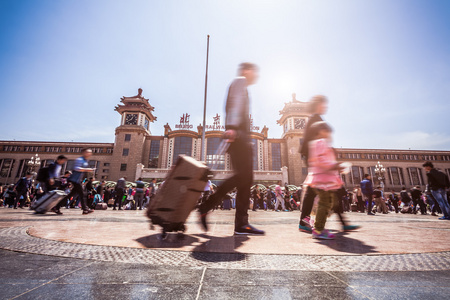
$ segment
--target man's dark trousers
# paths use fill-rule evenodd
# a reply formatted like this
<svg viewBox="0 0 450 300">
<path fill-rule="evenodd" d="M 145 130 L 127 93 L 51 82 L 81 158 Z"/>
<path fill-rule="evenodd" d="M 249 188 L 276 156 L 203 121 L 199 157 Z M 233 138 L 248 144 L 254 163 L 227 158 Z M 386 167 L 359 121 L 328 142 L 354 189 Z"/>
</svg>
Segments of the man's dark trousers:
<svg viewBox="0 0 450 300">
<path fill-rule="evenodd" d="M 24 191 L 17 191 L 17 195 L 14 202 L 14 208 L 17 208 L 18 204 L 20 208 L 24 208 L 23 207 L 26 201 L 27 197 L 27 192 L 26 190 Z M 22 199 L 19 198 L 23 197 L 22 198 Z"/>
<path fill-rule="evenodd" d="M 365 211 L 365 204 L 362 196 L 357 196 L 357 205 L 358 211 L 362 212 L 363 214 Z"/>
<path fill-rule="evenodd" d="M 217 192 L 209 197 L 199 208 L 202 213 L 207 212 L 214 208 L 215 206 L 220 204 L 225 195 L 230 191 L 236 187 L 237 188 L 236 203 L 235 228 L 239 228 L 248 224 L 248 212 L 250 200 L 250 191 L 253 180 L 253 169 L 252 148 L 247 137 L 240 136 L 233 142 L 232 142 L 228 150 L 235 174 L 223 182 L 218 188 Z"/>
<path fill-rule="evenodd" d="M 372 195 L 370 194 L 364 194 L 364 197 L 367 199 L 368 203 L 368 214 L 372 213 Z"/>
<path fill-rule="evenodd" d="M 72 188 L 71 192 L 61 200 L 55 208 L 57 210 L 59 210 L 61 206 L 65 205 L 66 202 L 67 204 L 67 200 L 75 196 L 77 194 L 81 202 L 83 212 L 84 211 L 90 210 L 87 206 L 87 200 L 84 194 L 82 185 L 80 183 L 72 182 L 71 182 L 73 187 Z"/>
<path fill-rule="evenodd" d="M 122 209 L 122 205 L 124 193 L 124 189 L 120 188 L 116 189 L 116 196 L 113 208 L 115 209 L 118 202 L 119 208 L 120 209 Z"/>
</svg>

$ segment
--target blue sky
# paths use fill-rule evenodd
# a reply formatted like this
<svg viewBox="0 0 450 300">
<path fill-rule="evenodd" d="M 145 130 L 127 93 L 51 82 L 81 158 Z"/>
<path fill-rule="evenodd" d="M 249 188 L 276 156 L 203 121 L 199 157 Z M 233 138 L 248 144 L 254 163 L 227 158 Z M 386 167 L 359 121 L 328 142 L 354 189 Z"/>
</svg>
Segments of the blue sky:
<svg viewBox="0 0 450 300">
<path fill-rule="evenodd" d="M 113 110 L 122 97 L 135 95 L 139 87 L 155 108 L 156 122 L 150 126 L 154 135 L 161 135 L 167 122 L 173 127 L 184 113 L 191 114 L 191 125 L 202 123 L 207 34 L 211 35 L 210 46 L 207 119 L 209 124 L 216 113 L 222 114 L 227 86 L 235 75 L 237 65 L 244 61 L 256 62 L 260 67 L 260 80 L 250 90 L 255 125 L 269 127 L 269 137 L 279 138 L 283 129 L 276 123 L 280 111 L 295 91 L 298 100 L 307 101 L 315 94 L 324 94 L 330 99 L 329 110 L 325 118 L 334 128 L 334 143 L 335 147 L 440 150 L 450 150 L 450 1 L 378 0 L 305 1 L 295 0 L 262 1 L 172 0 L 157 1 L 77 0 L 46 1 L 0 0 L 0 70 L 1 140 L 73 141 L 84 142 L 114 142 L 114 128 L 120 123 L 120 115 Z"/>
</svg>

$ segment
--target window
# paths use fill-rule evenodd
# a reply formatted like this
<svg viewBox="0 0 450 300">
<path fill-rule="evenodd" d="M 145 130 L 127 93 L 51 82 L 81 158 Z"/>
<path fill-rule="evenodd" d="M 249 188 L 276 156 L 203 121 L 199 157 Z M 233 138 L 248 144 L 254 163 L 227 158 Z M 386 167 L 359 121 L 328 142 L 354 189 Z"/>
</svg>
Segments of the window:
<svg viewBox="0 0 450 300">
<path fill-rule="evenodd" d="M 280 171 L 282 166 L 281 165 L 281 144 L 279 143 L 273 143 L 271 144 L 272 160 L 272 170 L 275 171 Z"/>
<path fill-rule="evenodd" d="M 3 145 L 3 151 L 11 152 L 15 152 L 20 151 L 20 146 L 14 146 L 8 145 L 10 146 L 5 145 L 4 147 Z"/>
<path fill-rule="evenodd" d="M 109 169 L 103 169 L 102 172 L 105 173 L 109 173 Z"/>
<path fill-rule="evenodd" d="M 27 172 L 28 170 L 29 172 L 29 167 L 27 163 L 31 160 L 28 159 L 23 159 L 25 160 L 20 160 L 19 167 L 16 176 L 17 177 L 21 178 L 25 176 Z"/>
<path fill-rule="evenodd" d="M 24 148 L 24 152 L 39 152 L 41 151 L 41 147 L 39 146 L 25 146 Z"/>
<path fill-rule="evenodd" d="M 217 170 L 224 170 L 225 168 L 225 155 L 218 155 L 216 154 L 222 141 L 222 139 L 217 137 L 213 138 L 208 138 L 207 141 L 207 145 L 206 162 L 208 166 L 213 168 Z"/>
<path fill-rule="evenodd" d="M 190 137 L 179 136 L 174 138 L 174 147 L 173 154 L 174 162 L 176 162 L 176 160 L 180 154 L 184 154 L 188 156 L 192 156 L 192 138 Z"/>
<path fill-rule="evenodd" d="M 129 148 L 124 148 L 123 150 L 123 154 L 121 155 L 125 156 L 128 156 L 129 154 Z"/>
<path fill-rule="evenodd" d="M 411 185 L 417 186 L 416 185 L 422 186 L 423 185 L 424 185 L 423 177 L 421 168 L 411 167 L 412 168 L 407 168 L 408 175 Z"/>
<path fill-rule="evenodd" d="M 403 176 L 403 172 L 402 168 L 396 167 L 389 167 L 388 169 L 388 173 L 391 185 L 405 185 L 404 177 Z"/>
<path fill-rule="evenodd" d="M 120 169 L 120 171 L 126 171 L 127 169 L 127 164 L 121 164 Z"/>
<path fill-rule="evenodd" d="M 109 167 L 110 165 L 110 163 L 104 163 L 103 166 L 105 167 Z"/>
<path fill-rule="evenodd" d="M 98 148 L 97 146 L 96 148 L 92 148 L 92 152 L 95 153 L 103 153 L 103 148 Z"/>
<path fill-rule="evenodd" d="M 159 157 L 160 145 L 161 140 L 153 140 L 151 141 L 149 159 L 149 163 L 148 167 L 151 168 L 158 168 Z"/>
<path fill-rule="evenodd" d="M 363 168 L 358 166 L 352 166 L 351 171 L 350 169 L 351 182 L 353 185 L 360 184 L 360 183 L 362 180 L 364 173 Z"/>
<path fill-rule="evenodd" d="M 113 152 L 113 148 L 107 148 L 107 152 L 108 154 L 112 154 Z"/>
<path fill-rule="evenodd" d="M 302 167 L 302 175 L 308 175 L 308 168 L 306 167 Z"/>
<path fill-rule="evenodd" d="M 131 139 L 131 134 L 125 134 L 125 141 L 130 141 Z"/>
<path fill-rule="evenodd" d="M 252 145 L 253 164 L 253 170 L 258 170 L 258 150 L 257 148 L 258 144 L 258 140 L 254 139 L 251 139 Z"/>
<path fill-rule="evenodd" d="M 80 153 L 82 148 L 80 147 L 67 147 L 66 150 L 66 152 L 71 153 Z"/>
<path fill-rule="evenodd" d="M 12 168 L 13 170 L 15 160 L 13 159 L 3 159 L 1 160 L 0 161 L 0 177 L 9 177 L 11 176 Z"/>
<path fill-rule="evenodd" d="M 75 160 L 68 160 L 67 163 L 66 170 L 71 171 L 73 170 Z"/>
</svg>

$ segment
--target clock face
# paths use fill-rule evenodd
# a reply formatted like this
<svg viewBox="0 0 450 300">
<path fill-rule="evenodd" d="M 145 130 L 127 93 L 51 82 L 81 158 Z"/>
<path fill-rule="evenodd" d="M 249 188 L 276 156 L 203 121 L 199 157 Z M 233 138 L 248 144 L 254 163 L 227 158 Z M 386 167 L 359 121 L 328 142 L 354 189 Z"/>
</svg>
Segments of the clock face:
<svg viewBox="0 0 450 300">
<path fill-rule="evenodd" d="M 136 114 L 127 114 L 125 120 L 125 124 L 128 125 L 137 125 L 138 117 L 138 115 Z"/>
<path fill-rule="evenodd" d="M 146 117 L 144 123 L 144 127 L 148 130 L 149 130 L 149 121 Z"/>
<path fill-rule="evenodd" d="M 297 129 L 304 129 L 306 124 L 305 123 L 305 119 L 297 118 L 295 119 L 294 120 L 294 128 Z"/>
</svg>

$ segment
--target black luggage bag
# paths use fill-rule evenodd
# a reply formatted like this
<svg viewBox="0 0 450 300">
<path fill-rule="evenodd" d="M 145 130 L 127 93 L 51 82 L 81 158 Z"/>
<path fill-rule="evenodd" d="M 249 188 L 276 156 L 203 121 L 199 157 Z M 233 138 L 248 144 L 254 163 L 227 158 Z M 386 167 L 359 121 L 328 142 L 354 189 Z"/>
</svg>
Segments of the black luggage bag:
<svg viewBox="0 0 450 300">
<path fill-rule="evenodd" d="M 176 164 L 172 169 L 165 179 L 164 183 L 160 187 L 147 208 L 147 215 L 153 224 L 161 226 L 163 230 L 163 238 L 167 237 L 167 232 L 185 231 L 184 223 L 191 212 L 195 207 L 205 187 L 211 173 L 209 169 L 204 163 L 200 162 L 189 156 L 180 155 L 177 160 Z"/>
</svg>

